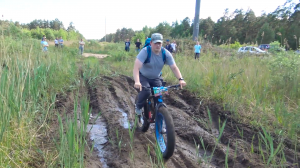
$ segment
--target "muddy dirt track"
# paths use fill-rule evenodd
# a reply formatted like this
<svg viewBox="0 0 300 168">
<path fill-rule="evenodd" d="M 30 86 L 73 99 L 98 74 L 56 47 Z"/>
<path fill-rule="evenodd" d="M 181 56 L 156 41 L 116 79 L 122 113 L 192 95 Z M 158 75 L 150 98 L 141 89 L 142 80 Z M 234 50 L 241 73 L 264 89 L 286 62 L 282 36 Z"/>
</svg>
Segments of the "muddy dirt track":
<svg viewBox="0 0 300 168">
<path fill-rule="evenodd" d="M 174 155 L 167 161 L 165 161 L 165 167 L 170 168 L 216 167 L 225 167 L 228 162 L 228 167 L 245 168 L 251 167 L 255 168 L 264 167 L 270 167 L 263 164 L 258 146 L 258 140 L 257 135 L 260 130 L 255 130 L 249 126 L 237 123 L 231 116 L 230 111 L 223 111 L 221 107 L 214 103 L 206 100 L 199 99 L 186 90 L 174 90 L 169 92 L 169 96 L 164 96 L 164 100 L 173 118 L 176 135 L 176 145 Z M 154 128 L 149 128 L 148 132 L 144 133 L 135 131 L 133 144 L 130 140 L 128 121 L 132 125 L 134 110 L 134 100 L 138 92 L 133 88 L 134 82 L 131 77 L 123 76 L 111 77 L 103 76 L 88 84 L 85 89 L 90 99 L 90 106 L 92 109 L 92 113 L 89 126 L 90 130 L 90 147 L 94 144 L 94 150 L 92 154 L 87 154 L 87 161 L 86 167 L 92 168 L 97 167 L 104 168 L 108 167 L 115 168 L 136 168 L 151 167 L 158 162 L 155 153 L 153 146 L 155 142 Z M 285 156 L 288 163 L 283 167 L 296 167 L 299 162 L 296 158 L 300 158 L 299 151 L 299 147 L 295 150 L 295 146 L 286 140 L 285 143 Z M 219 117 L 222 124 L 226 119 L 226 127 L 218 144 L 212 128 L 219 128 Z M 210 125 L 207 109 L 209 109 L 214 123 Z M 243 130 L 243 136 L 240 135 L 237 129 Z M 204 149 L 200 140 L 203 139 Z M 253 148 L 250 147 L 253 143 Z"/>
</svg>

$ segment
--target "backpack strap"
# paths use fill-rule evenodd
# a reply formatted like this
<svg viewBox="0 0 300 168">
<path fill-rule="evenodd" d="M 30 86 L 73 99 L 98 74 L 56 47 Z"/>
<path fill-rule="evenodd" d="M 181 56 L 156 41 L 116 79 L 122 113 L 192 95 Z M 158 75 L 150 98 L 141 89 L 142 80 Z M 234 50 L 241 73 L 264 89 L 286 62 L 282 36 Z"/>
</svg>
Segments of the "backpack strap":
<svg viewBox="0 0 300 168">
<path fill-rule="evenodd" d="M 147 46 L 147 58 L 144 63 L 144 64 L 149 63 L 150 63 L 151 51 L 151 46 Z"/>
<path fill-rule="evenodd" d="M 165 48 L 162 47 L 161 49 L 162 53 L 162 56 L 164 64 L 166 63 L 166 55 Z"/>
<path fill-rule="evenodd" d="M 144 62 L 144 64 L 149 63 L 150 63 L 151 53 L 151 46 L 147 46 L 147 58 Z M 161 49 L 162 53 L 162 56 L 164 64 L 166 63 L 166 55 L 165 48 L 162 47 Z"/>
</svg>

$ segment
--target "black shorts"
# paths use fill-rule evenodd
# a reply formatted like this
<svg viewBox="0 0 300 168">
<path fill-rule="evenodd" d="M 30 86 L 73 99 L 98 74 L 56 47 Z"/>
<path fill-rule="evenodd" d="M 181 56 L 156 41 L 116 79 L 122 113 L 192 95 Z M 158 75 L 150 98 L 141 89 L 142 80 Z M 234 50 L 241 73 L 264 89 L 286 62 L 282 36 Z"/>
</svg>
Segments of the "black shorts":
<svg viewBox="0 0 300 168">
<path fill-rule="evenodd" d="M 55 47 L 58 47 L 58 44 L 55 44 Z"/>
<path fill-rule="evenodd" d="M 200 53 L 195 53 L 195 59 L 200 57 Z"/>
</svg>

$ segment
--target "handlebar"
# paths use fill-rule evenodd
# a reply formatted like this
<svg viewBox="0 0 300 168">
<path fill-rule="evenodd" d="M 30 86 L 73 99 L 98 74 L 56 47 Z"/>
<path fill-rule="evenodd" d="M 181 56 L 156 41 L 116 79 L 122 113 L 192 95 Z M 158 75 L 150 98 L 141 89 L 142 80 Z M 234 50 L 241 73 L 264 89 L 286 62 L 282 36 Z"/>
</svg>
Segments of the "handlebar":
<svg viewBox="0 0 300 168">
<path fill-rule="evenodd" d="M 154 92 L 152 96 L 149 97 L 155 96 L 153 97 L 161 96 L 164 91 L 167 95 L 168 93 L 168 89 L 172 88 L 176 88 L 178 90 L 180 88 L 180 84 L 176 84 L 178 85 L 173 85 L 165 87 L 164 86 L 156 87 L 148 87 L 142 86 L 142 88 L 148 89 L 152 88 L 150 89 L 154 91 L 152 92 Z"/>
<path fill-rule="evenodd" d="M 178 85 L 165 86 L 167 87 L 160 86 L 160 87 L 167 88 L 179 88 L 180 86 L 180 84 L 176 84 Z M 153 88 L 155 87 L 148 87 L 142 86 L 142 88 L 147 88 L 145 89 Z"/>
</svg>

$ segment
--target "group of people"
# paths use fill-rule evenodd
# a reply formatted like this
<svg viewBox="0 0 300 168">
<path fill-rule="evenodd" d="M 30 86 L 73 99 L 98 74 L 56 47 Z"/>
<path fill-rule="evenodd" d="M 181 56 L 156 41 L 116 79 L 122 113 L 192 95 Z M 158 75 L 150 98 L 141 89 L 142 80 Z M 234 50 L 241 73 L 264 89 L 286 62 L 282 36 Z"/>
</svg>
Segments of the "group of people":
<svg viewBox="0 0 300 168">
<path fill-rule="evenodd" d="M 48 50 L 49 45 L 46 39 L 47 39 L 45 35 L 43 35 L 41 43 L 42 47 L 42 51 L 45 52 L 49 51 Z M 63 48 L 63 46 L 64 41 L 61 36 L 59 40 L 57 37 L 54 41 L 55 47 L 61 46 L 59 47 Z"/>
<path fill-rule="evenodd" d="M 168 50 L 174 57 L 174 55 L 176 52 L 177 45 L 175 39 L 171 44 L 169 38 L 168 40 L 167 38 L 166 43 L 165 49 Z M 202 46 L 200 45 L 199 41 L 197 41 L 195 46 L 194 47 L 195 59 L 198 59 L 199 61 Z M 141 46 L 142 44 L 139 40 L 138 38 L 136 42 L 135 41 L 136 50 L 134 51 L 139 52 L 141 50 Z M 125 51 L 129 52 L 130 50 L 130 44 L 131 44 L 129 40 L 130 39 L 126 39 L 125 44 Z M 144 47 L 148 45 L 146 43 Z"/>
<path fill-rule="evenodd" d="M 62 37 L 60 37 L 59 41 L 57 37 L 54 41 L 55 45 L 55 47 L 61 46 L 59 47 L 63 48 L 64 39 L 63 41 Z"/>
<path fill-rule="evenodd" d="M 166 42 L 167 43 L 165 47 L 170 53 L 175 53 L 176 51 L 176 49 L 177 45 L 175 40 L 174 39 L 173 43 L 170 44 L 170 40 L 167 39 Z M 136 50 L 134 51 L 139 52 L 141 50 L 141 46 L 142 44 L 139 40 L 138 38 L 136 42 L 135 41 Z M 130 44 L 131 44 L 129 40 L 130 39 L 126 39 L 125 44 L 125 51 L 129 52 L 130 50 Z M 145 43 L 145 45 L 144 48 L 146 45 Z M 147 37 L 146 39 L 148 39 Z"/>
<path fill-rule="evenodd" d="M 176 49 L 177 45 L 175 39 L 172 44 L 171 42 L 170 44 L 170 40 L 168 39 L 167 38 L 166 43 L 167 43 L 165 47 L 170 53 L 176 53 Z"/>
<path fill-rule="evenodd" d="M 43 35 L 41 43 L 42 47 L 42 51 L 45 52 L 49 51 L 48 50 L 49 45 L 46 39 L 47 39 L 45 35 Z M 63 41 L 62 37 L 59 38 L 61 39 L 55 38 L 54 42 L 55 46 L 55 47 L 59 48 L 57 47 L 63 48 L 64 44 L 64 39 Z M 82 38 L 79 42 L 79 49 L 81 56 L 83 53 L 85 43 Z"/>
</svg>

